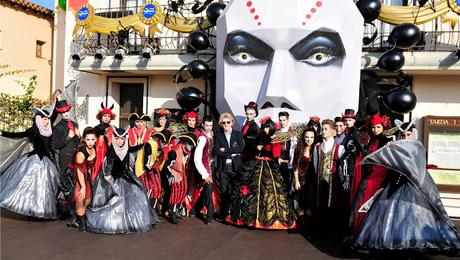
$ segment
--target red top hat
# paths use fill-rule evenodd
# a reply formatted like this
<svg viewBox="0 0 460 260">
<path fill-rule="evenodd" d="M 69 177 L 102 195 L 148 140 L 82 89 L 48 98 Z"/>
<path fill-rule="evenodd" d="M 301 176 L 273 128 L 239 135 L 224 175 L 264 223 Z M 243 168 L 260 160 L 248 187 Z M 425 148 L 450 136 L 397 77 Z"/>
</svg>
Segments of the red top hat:
<svg viewBox="0 0 460 260">
<path fill-rule="evenodd" d="M 56 108 L 55 108 L 58 113 L 63 113 L 69 111 L 71 109 L 71 105 L 66 102 L 68 101 L 64 100 L 58 100 L 56 104 Z"/>
<path fill-rule="evenodd" d="M 247 109 L 251 109 L 255 110 L 256 114 L 256 118 L 258 115 L 258 108 L 257 103 L 251 101 L 251 102 L 248 103 L 248 105 L 244 105 L 244 109 L 247 110 Z"/>
<path fill-rule="evenodd" d="M 354 110 L 352 109 L 345 109 L 345 113 L 342 113 L 342 117 L 343 119 L 346 118 L 355 118 L 356 116 L 356 114 Z"/>
</svg>

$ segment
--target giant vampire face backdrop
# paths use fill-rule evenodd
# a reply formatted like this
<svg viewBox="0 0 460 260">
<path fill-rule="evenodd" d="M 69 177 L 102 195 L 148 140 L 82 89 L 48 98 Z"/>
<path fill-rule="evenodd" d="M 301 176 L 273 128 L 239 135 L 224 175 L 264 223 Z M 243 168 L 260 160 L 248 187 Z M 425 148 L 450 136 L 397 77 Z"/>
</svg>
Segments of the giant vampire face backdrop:
<svg viewBox="0 0 460 260">
<path fill-rule="evenodd" d="M 244 118 L 244 104 L 255 100 L 259 106 L 259 117 L 270 116 L 277 119 L 279 111 L 288 111 L 292 122 L 306 122 L 309 116 L 317 115 L 323 118 L 334 118 L 347 108 L 358 109 L 360 66 L 364 20 L 353 2 L 348 0 L 288 0 L 284 1 L 266 0 L 232 0 L 217 22 L 217 107 L 220 113 L 231 111 L 241 123 Z"/>
</svg>

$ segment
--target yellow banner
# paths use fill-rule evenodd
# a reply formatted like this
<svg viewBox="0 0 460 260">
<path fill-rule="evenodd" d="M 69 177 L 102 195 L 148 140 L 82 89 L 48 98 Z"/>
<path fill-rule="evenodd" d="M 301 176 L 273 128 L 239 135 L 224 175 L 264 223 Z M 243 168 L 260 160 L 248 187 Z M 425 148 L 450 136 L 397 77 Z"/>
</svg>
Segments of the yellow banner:
<svg viewBox="0 0 460 260">
<path fill-rule="evenodd" d="M 181 16 L 170 15 L 166 16 L 161 9 L 160 5 L 155 1 L 148 1 L 141 6 L 139 13 L 119 18 L 107 18 L 95 15 L 93 7 L 87 3 L 75 12 L 76 25 L 74 31 L 74 36 L 81 30 L 83 30 L 87 38 L 93 33 L 108 35 L 112 32 L 117 32 L 125 27 L 131 27 L 142 36 L 144 36 L 147 28 L 151 36 L 156 32 L 161 32 L 158 27 L 158 23 L 176 32 L 187 33 L 200 29 L 199 24 L 201 20 L 202 24 L 201 28 L 206 29 L 213 27 L 205 17 L 199 17 L 185 18 Z M 455 0 L 443 0 L 436 2 L 432 6 L 428 4 L 422 7 L 414 6 L 400 6 L 382 5 L 381 12 L 378 19 L 386 23 L 397 25 L 404 23 L 422 24 L 433 20 L 444 15 L 442 23 L 449 22 L 453 30 L 460 18 L 460 7 Z"/>
<path fill-rule="evenodd" d="M 157 32 L 162 32 L 158 27 L 158 23 L 176 32 L 189 33 L 199 29 L 199 22 L 202 21 L 201 28 L 207 29 L 213 26 L 208 20 L 201 17 L 186 18 L 179 16 L 165 15 L 162 10 L 158 2 L 148 1 L 142 5 L 138 13 L 119 18 L 108 18 L 95 15 L 93 7 L 88 4 L 84 5 L 75 12 L 76 25 L 73 32 L 74 37 L 82 29 L 87 38 L 93 33 L 97 33 L 105 35 L 109 35 L 113 32 L 117 32 L 125 27 L 125 28 L 130 27 L 144 37 L 146 29 L 152 37 Z"/>
</svg>

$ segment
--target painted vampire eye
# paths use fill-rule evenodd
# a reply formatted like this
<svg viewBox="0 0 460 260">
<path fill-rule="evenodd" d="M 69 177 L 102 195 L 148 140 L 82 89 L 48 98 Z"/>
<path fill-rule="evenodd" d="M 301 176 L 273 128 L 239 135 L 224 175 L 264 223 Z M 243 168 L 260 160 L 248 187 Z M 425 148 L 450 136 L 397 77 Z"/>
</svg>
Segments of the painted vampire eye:
<svg viewBox="0 0 460 260">
<path fill-rule="evenodd" d="M 258 60 L 258 59 L 254 57 L 254 56 L 247 52 L 242 51 L 234 54 L 229 55 L 232 60 L 240 64 L 247 64 L 252 62 Z"/>
<path fill-rule="evenodd" d="M 302 60 L 302 61 L 314 66 L 324 66 L 329 64 L 335 61 L 336 60 L 336 56 L 324 51 L 315 51 L 306 59 Z"/>
</svg>

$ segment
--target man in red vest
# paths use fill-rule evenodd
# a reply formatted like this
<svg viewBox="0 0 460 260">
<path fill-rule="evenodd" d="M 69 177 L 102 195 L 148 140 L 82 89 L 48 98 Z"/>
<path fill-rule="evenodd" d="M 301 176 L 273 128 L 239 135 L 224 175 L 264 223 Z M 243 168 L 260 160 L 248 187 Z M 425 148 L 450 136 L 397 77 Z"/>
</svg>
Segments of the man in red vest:
<svg viewBox="0 0 460 260">
<path fill-rule="evenodd" d="M 146 123 L 147 121 L 151 121 L 151 119 L 148 115 L 144 114 L 140 117 L 137 113 L 133 113 L 129 116 L 128 120 L 129 120 L 131 124 L 131 128 L 128 131 L 128 135 L 129 145 L 132 146 L 136 146 L 144 143 L 150 140 L 150 137 L 153 131 L 154 130 L 146 128 Z"/>
<path fill-rule="evenodd" d="M 217 202 L 219 197 L 218 194 L 213 195 L 213 180 L 212 163 L 213 159 L 212 154 L 214 140 L 213 131 L 213 120 L 209 117 L 204 117 L 202 125 L 203 128 L 200 132 L 200 136 L 198 137 L 197 146 L 194 153 L 194 159 L 195 167 L 200 175 L 202 180 L 202 189 L 198 199 L 195 205 L 196 214 L 199 216 L 200 215 L 200 211 L 205 205 L 207 210 L 207 215 L 205 221 L 206 224 L 210 225 L 212 221 L 213 216 L 215 207 L 214 202 L 218 203 Z"/>
</svg>

